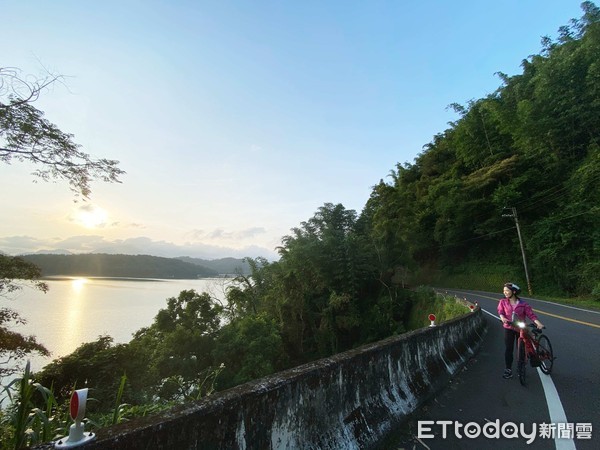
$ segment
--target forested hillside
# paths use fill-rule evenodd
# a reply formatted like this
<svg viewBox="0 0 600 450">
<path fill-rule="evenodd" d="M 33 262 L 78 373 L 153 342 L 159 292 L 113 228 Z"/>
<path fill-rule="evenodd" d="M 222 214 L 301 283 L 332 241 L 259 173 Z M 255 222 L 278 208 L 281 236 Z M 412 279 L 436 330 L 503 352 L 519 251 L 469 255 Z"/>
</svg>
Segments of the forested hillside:
<svg viewBox="0 0 600 450">
<path fill-rule="evenodd" d="M 390 264 L 408 264 L 423 282 L 464 274 L 465 283 L 483 284 L 482 273 L 501 275 L 495 282 L 510 278 L 526 284 L 518 236 L 510 209 L 515 207 L 521 228 L 534 292 L 600 295 L 600 29 L 598 8 L 588 1 L 583 5 L 584 17 L 560 28 L 557 40 L 543 39 L 541 52 L 522 61 L 523 73 L 510 77 L 500 73 L 501 85 L 493 94 L 463 106 L 452 105 L 461 117 L 450 128 L 438 134 L 412 164 L 399 164 L 391 173 L 391 181 L 381 181 L 374 189 L 363 214 L 372 242 L 387 243 L 383 255 Z M 438 269 L 427 273 L 426 268 Z"/>
<path fill-rule="evenodd" d="M 46 254 L 22 255 L 25 260 L 33 263 L 41 269 L 42 276 L 53 276 L 57 275 L 74 276 L 117 277 L 191 279 L 216 276 L 219 272 L 202 266 L 171 258 L 166 258 L 144 255 L 121 255 L 99 254 L 64 255 Z"/>
<path fill-rule="evenodd" d="M 182 256 L 177 258 L 177 259 L 197 265 L 199 265 L 213 270 L 220 274 L 226 274 L 235 275 L 240 274 L 250 274 L 250 265 L 246 260 L 231 257 L 208 260 L 199 258 L 187 257 Z"/>
</svg>

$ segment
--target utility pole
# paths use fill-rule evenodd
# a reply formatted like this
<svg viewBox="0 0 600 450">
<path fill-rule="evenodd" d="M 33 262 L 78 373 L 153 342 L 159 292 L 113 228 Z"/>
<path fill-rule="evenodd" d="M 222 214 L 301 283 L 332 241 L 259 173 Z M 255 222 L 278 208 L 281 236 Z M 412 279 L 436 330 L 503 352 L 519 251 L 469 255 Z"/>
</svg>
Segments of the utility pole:
<svg viewBox="0 0 600 450">
<path fill-rule="evenodd" d="M 524 246 L 517 215 L 517 211 L 515 207 L 507 208 L 506 206 L 504 210 L 510 210 L 512 214 L 503 214 L 502 217 L 510 217 L 514 218 L 518 235 L 522 256 L 523 262 L 526 278 L 529 296 L 533 295 L 529 275 Z"/>
</svg>

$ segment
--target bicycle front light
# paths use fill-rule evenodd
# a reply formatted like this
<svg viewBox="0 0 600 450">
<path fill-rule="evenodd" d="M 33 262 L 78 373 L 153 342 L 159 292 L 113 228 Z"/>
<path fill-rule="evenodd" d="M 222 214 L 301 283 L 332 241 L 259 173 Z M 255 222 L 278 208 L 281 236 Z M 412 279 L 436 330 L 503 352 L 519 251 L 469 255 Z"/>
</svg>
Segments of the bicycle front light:
<svg viewBox="0 0 600 450">
<path fill-rule="evenodd" d="M 518 320 L 517 325 L 520 328 L 525 328 L 526 326 L 525 322 L 519 321 Z"/>
</svg>

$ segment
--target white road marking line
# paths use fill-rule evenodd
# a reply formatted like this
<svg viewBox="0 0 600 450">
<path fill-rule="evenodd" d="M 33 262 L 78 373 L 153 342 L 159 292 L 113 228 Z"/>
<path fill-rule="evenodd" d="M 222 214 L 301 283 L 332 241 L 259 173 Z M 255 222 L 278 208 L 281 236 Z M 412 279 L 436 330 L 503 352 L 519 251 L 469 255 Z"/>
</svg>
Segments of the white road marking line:
<svg viewBox="0 0 600 450">
<path fill-rule="evenodd" d="M 550 301 L 542 300 L 536 298 L 528 297 L 520 297 L 526 300 L 532 300 L 538 302 L 547 303 L 553 305 L 585 312 L 595 314 L 600 314 L 600 311 L 596 311 L 591 309 L 586 309 L 582 308 L 554 302 Z M 474 294 L 470 291 L 458 290 L 449 290 L 447 289 L 443 291 L 450 292 L 458 292 L 463 294 L 467 293 L 470 295 L 478 295 L 487 298 L 492 298 L 479 294 Z M 502 295 L 498 293 L 498 298 L 502 297 Z M 481 292 L 486 292 L 484 291 L 478 291 Z"/>
<path fill-rule="evenodd" d="M 560 423 L 568 423 L 568 421 L 563 406 L 561 402 L 556 388 L 550 376 L 544 374 L 538 366 L 537 370 L 541 380 L 546 399 L 550 416 L 550 422 L 555 424 Z M 555 440 L 555 445 L 557 450 L 571 450 L 576 449 L 573 439 L 568 439 L 564 438 L 560 439 L 556 435 Z"/>
<path fill-rule="evenodd" d="M 482 311 L 495 318 L 499 320 L 500 320 L 498 316 L 482 308 L 481 309 Z"/>
</svg>

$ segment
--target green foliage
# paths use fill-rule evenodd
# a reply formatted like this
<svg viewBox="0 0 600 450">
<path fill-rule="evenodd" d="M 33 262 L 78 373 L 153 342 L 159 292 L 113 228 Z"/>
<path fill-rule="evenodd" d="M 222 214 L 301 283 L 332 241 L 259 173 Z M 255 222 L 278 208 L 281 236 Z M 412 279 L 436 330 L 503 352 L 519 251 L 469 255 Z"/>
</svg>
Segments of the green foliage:
<svg viewBox="0 0 600 450">
<path fill-rule="evenodd" d="M 187 380 L 196 379 L 201 371 L 213 365 L 211 354 L 214 348 L 216 335 L 220 328 L 220 315 L 223 309 L 207 293 L 199 294 L 193 290 L 181 291 L 177 298 L 170 298 L 167 302 L 167 308 L 159 311 L 150 330 L 141 336 L 139 342 L 149 346 L 153 351 L 151 358 L 154 372 L 160 380 L 175 375 L 181 375 Z M 137 336 L 134 341 L 138 341 Z"/>
<path fill-rule="evenodd" d="M 179 403 L 174 402 L 157 402 L 141 405 L 137 405 L 121 404 L 118 413 L 118 422 L 120 423 L 128 421 L 138 417 L 144 417 L 160 413 L 161 412 L 172 408 Z M 91 415 L 91 418 L 87 421 L 96 429 L 111 426 L 114 418 L 114 413 L 99 412 Z M 61 436 L 67 435 L 63 433 Z"/>
<path fill-rule="evenodd" d="M 69 399 L 76 386 L 72 386 L 68 397 L 61 402 L 54 396 L 54 387 L 46 388 L 40 383 L 35 381 L 35 375 L 30 372 L 30 367 L 28 363 L 21 377 L 14 379 L 4 390 L 10 402 L 6 408 L 0 409 L 0 449 L 4 450 L 13 449 L 18 449 L 55 440 L 69 434 L 69 427 L 73 422 L 69 413 Z M 124 374 L 120 380 L 115 400 L 113 412 L 109 414 L 93 411 L 100 403 L 96 398 L 88 397 L 88 408 L 83 422 L 86 428 L 98 428 L 116 424 L 134 417 L 141 417 L 149 414 L 153 414 L 172 407 L 174 403 L 154 403 L 150 405 L 134 406 L 121 402 L 125 389 L 127 378 Z"/>
<path fill-rule="evenodd" d="M 73 141 L 73 136 L 63 132 L 44 117 L 44 113 L 32 105 L 47 88 L 57 82 L 63 82 L 63 77 L 48 73 L 45 78 L 34 78 L 28 75 L 22 75 L 19 69 L 8 67 L 0 67 L 0 162 L 9 165 L 15 162 L 27 162 L 37 166 L 32 175 L 43 180 L 58 179 L 66 181 L 76 196 L 87 198 L 91 195 L 90 183 L 94 180 L 99 179 L 106 182 L 119 182 L 119 177 L 126 172 L 118 168 L 118 161 L 105 159 L 96 159 L 83 152 L 78 144 Z M 47 355 L 47 349 L 30 336 L 24 336 L 12 330 L 12 326 L 25 322 L 20 316 L 10 309 L 2 308 L 0 312 L 0 358 L 4 363 L 20 359 L 34 352 Z M 49 287 L 38 279 L 42 273 L 35 265 L 20 258 L 11 257 L 0 253 L 0 296 L 5 296 L 28 284 L 45 292 Z M 0 378 L 13 373 L 13 369 L 0 366 Z"/>
<path fill-rule="evenodd" d="M 42 344 L 38 343 L 35 336 L 26 336 L 12 330 L 15 325 L 20 325 L 27 322 L 15 311 L 4 307 L 0 309 L 0 358 L 3 363 L 0 367 L 0 379 L 18 372 L 18 362 L 28 355 L 34 353 L 38 353 L 45 356 L 49 355 L 48 351 Z M 12 367 L 7 363 L 14 361 L 17 363 Z"/>
<path fill-rule="evenodd" d="M 495 267 L 499 264 L 517 267 L 522 264 L 518 239 L 512 219 L 502 216 L 504 206 L 517 208 L 532 280 L 537 292 L 559 291 L 569 295 L 589 295 L 600 280 L 600 269 L 598 265 L 600 212 L 599 208 L 600 164 L 598 149 L 600 138 L 600 31 L 599 10 L 592 2 L 584 2 L 584 16 L 560 29 L 557 42 L 545 37 L 543 53 L 523 60 L 523 73 L 510 77 L 501 73 L 502 85 L 492 94 L 464 105 L 452 105 L 461 117 L 448 129 L 437 135 L 412 164 L 398 165 L 390 183 L 375 186 L 366 208 L 373 235 L 395 245 L 405 244 L 406 250 L 397 249 L 394 253 L 405 259 L 404 266 L 414 270 L 408 281 L 433 283 L 448 277 L 463 287 L 484 284 L 479 271 Z M 473 269 L 460 280 L 456 267 Z M 430 277 L 424 277 L 430 268 Z"/>
<path fill-rule="evenodd" d="M 413 300 L 412 291 L 406 290 L 393 289 L 390 296 L 390 291 L 383 290 L 377 300 L 370 305 L 368 309 L 363 315 L 360 328 L 361 336 L 360 342 L 374 342 L 389 337 L 389 336 L 402 334 L 408 330 L 407 321 L 408 316 Z"/>
<path fill-rule="evenodd" d="M 198 389 L 213 364 L 212 353 L 215 347 L 215 340 L 221 326 L 222 307 L 206 293 L 199 294 L 193 290 L 181 291 L 180 296 L 167 299 L 167 307 L 159 311 L 151 325 L 138 331 L 130 343 L 114 345 L 111 336 L 101 336 L 94 342 L 84 343 L 71 354 L 53 361 L 35 376 L 44 385 L 54 384 L 59 400 L 65 400 L 69 395 L 74 385 L 85 385 L 92 390 L 98 411 L 116 411 L 112 400 L 114 391 L 127 398 L 127 405 L 140 405 L 154 401 L 163 402 L 178 401 L 191 396 L 198 396 Z M 115 373 L 127 373 L 126 381 L 115 379 Z M 123 414 L 130 408 L 122 407 Z M 209 386 L 205 382 L 204 393 Z"/>
<path fill-rule="evenodd" d="M 25 161 L 41 166 L 33 174 L 42 180 L 59 179 L 67 181 L 72 191 L 77 195 L 87 198 L 91 193 L 90 183 L 96 178 L 106 182 L 119 182 L 119 177 L 126 172 L 118 168 L 118 161 L 105 159 L 95 159 L 81 150 L 79 145 L 73 141 L 73 135 L 62 132 L 59 128 L 44 118 L 44 113 L 31 105 L 47 87 L 58 81 L 62 81 L 62 77 L 50 74 L 44 79 L 33 80 L 30 76 L 23 76 L 18 69 L 12 68 L 0 67 L 0 162 L 10 164 L 15 161 L 21 162 Z"/>
<path fill-rule="evenodd" d="M 438 294 L 433 289 L 422 287 L 415 291 L 408 322 L 408 328 L 412 330 L 430 326 L 429 314 L 434 314 L 436 317 L 436 325 L 441 323 L 470 312 L 470 309 L 461 301 L 455 297 Z"/>
<path fill-rule="evenodd" d="M 30 365 L 28 361 L 22 376 L 13 380 L 5 387 L 4 391 L 11 403 L 6 410 L 2 410 L 0 415 L 5 433 L 9 436 L 6 448 L 11 448 L 17 450 L 26 446 L 47 441 L 55 436 L 55 431 L 62 429 L 57 422 L 58 416 L 58 405 L 52 391 L 39 383 L 35 382 L 30 371 Z M 36 402 L 36 394 L 40 396 L 43 407 L 39 408 Z"/>
<path fill-rule="evenodd" d="M 239 384 L 271 374 L 286 367 L 282 341 L 276 322 L 263 313 L 256 316 L 249 315 L 224 326 L 214 352 L 215 360 L 223 362 L 225 367 L 222 376 L 222 385 L 227 387 Z"/>
<path fill-rule="evenodd" d="M 251 266 L 246 258 L 239 259 L 230 257 L 208 260 L 199 258 L 185 257 L 178 257 L 177 259 L 204 267 L 212 270 L 221 275 L 236 275 L 240 274 L 247 275 L 251 273 Z"/>
<path fill-rule="evenodd" d="M 123 420 L 125 408 L 130 405 L 121 403 L 126 384 L 127 378 L 124 373 L 121 377 L 117 393 L 115 400 L 115 404 L 111 424 L 112 425 L 119 423 Z"/>
<path fill-rule="evenodd" d="M 54 361 L 36 375 L 43 384 L 55 383 L 58 401 L 66 400 L 74 386 L 84 384 L 93 391 L 98 424 L 109 424 L 127 418 L 132 409 L 153 402 L 164 404 L 195 399 L 220 389 L 248 381 L 321 356 L 325 356 L 403 331 L 411 299 L 400 286 L 406 276 L 406 270 L 398 264 L 404 256 L 396 257 L 384 243 L 391 237 L 375 233 L 365 216 L 360 218 L 340 205 L 326 204 L 308 221 L 283 240 L 281 261 L 270 263 L 263 259 L 247 259 L 251 275 L 239 275 L 227 291 L 227 301 L 223 306 L 207 293 L 199 294 L 192 290 L 181 292 L 178 297 L 167 299 L 167 306 L 159 311 L 151 325 L 136 332 L 130 343 L 114 345 L 110 336 L 101 336 L 94 342 L 84 344 L 71 354 Z M 115 379 L 114 373 L 127 373 L 127 378 Z M 394 250 L 402 251 L 405 247 L 395 245 Z M 112 401 L 117 391 L 117 404 Z"/>
<path fill-rule="evenodd" d="M 449 288 L 466 288 L 485 291 L 498 292 L 501 286 L 509 280 L 516 280 L 524 278 L 524 270 L 520 260 L 514 260 L 512 264 L 508 264 L 512 261 L 492 263 L 478 261 L 476 258 L 469 258 L 458 264 L 443 270 L 424 270 L 415 274 L 415 284 L 425 284 Z"/>
<path fill-rule="evenodd" d="M 277 318 L 287 353 L 293 362 L 299 363 L 348 349 L 365 342 L 373 334 L 367 330 L 374 330 L 366 319 L 377 320 L 370 312 L 383 295 L 392 303 L 403 301 L 398 295 L 398 280 L 392 280 L 407 257 L 401 253 L 405 247 L 400 244 L 389 248 L 386 244 L 395 238 L 388 227 L 372 228 L 369 213 L 375 208 L 367 209 L 365 214 L 358 219 L 354 211 L 348 211 L 342 205 L 324 204 L 313 217 L 293 230 L 293 235 L 284 237 L 282 246 L 279 250 L 282 259 L 268 267 L 271 281 L 264 307 Z M 401 324 L 403 319 L 397 312 L 403 309 L 381 308 L 392 315 L 383 319 L 387 323 Z M 399 327 L 393 325 L 385 330 Z"/>
<path fill-rule="evenodd" d="M 203 397 L 211 395 L 216 389 L 217 380 L 224 368 L 223 362 L 218 368 L 209 367 L 198 373 L 196 378 L 185 378 L 181 375 L 172 375 L 162 379 L 158 389 L 159 396 L 163 399 L 167 399 L 172 402 L 177 402 L 198 400 Z"/>
<path fill-rule="evenodd" d="M 0 253 L 0 295 L 3 296 L 19 290 L 24 287 L 24 282 L 28 282 L 35 288 L 45 292 L 48 290 L 48 285 L 38 279 L 41 277 L 41 270 L 34 264 L 20 257 L 13 257 Z"/>
<path fill-rule="evenodd" d="M 35 353 L 48 356 L 48 350 L 32 336 L 25 336 L 13 330 L 15 326 L 24 324 L 27 322 L 18 312 L 3 306 L 0 310 L 0 359 L 4 363 L 0 368 L 0 379 L 13 374 L 19 370 L 18 362 L 28 355 Z M 0 297 L 10 298 L 12 294 L 26 287 L 31 287 L 46 292 L 48 288 L 47 284 L 39 280 L 41 274 L 39 268 L 21 258 L 8 256 L 0 253 Z M 11 367 L 8 363 L 13 361 L 17 363 Z"/>
</svg>

